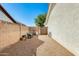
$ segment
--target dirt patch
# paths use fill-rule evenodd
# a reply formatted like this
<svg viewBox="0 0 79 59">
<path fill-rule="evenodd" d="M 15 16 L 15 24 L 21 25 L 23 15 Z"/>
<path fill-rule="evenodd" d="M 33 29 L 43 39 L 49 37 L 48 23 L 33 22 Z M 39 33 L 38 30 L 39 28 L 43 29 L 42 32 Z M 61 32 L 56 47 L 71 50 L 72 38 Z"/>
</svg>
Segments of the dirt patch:
<svg viewBox="0 0 79 59">
<path fill-rule="evenodd" d="M 7 55 L 12 56 L 35 56 L 36 54 L 37 49 L 40 45 L 44 43 L 41 39 L 40 41 L 37 36 L 35 36 L 31 39 L 28 39 L 24 41 L 20 41 L 14 44 L 7 47 L 0 52 L 0 55 L 6 56 L 4 55 L 9 56 Z M 1 53 L 2 53 L 2 54 L 1 55 Z"/>
</svg>

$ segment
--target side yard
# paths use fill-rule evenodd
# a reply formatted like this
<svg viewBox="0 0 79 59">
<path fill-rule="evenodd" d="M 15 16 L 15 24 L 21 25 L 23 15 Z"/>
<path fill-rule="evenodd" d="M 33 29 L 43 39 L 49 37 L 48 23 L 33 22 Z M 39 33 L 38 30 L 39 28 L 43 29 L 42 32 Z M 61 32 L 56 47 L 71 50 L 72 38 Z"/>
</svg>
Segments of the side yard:
<svg viewBox="0 0 79 59">
<path fill-rule="evenodd" d="M 71 56 L 75 55 L 70 52 L 65 48 L 58 43 L 53 39 L 50 38 L 46 35 L 40 35 L 38 36 L 39 37 L 35 36 L 33 38 L 22 41 L 19 41 L 14 44 L 11 45 L 7 47 L 0 52 L 0 56 Z"/>
</svg>

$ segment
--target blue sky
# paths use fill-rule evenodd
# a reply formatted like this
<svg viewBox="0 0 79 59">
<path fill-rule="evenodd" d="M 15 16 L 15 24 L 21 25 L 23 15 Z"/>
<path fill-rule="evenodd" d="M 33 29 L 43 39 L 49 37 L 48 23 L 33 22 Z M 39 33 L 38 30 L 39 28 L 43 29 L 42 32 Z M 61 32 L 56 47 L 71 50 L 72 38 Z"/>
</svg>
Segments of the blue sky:
<svg viewBox="0 0 79 59">
<path fill-rule="evenodd" d="M 2 4 L 2 5 L 13 18 L 17 21 L 29 26 L 34 26 L 34 21 L 36 17 L 40 14 L 47 13 L 48 9 L 48 4 L 46 3 L 6 3 Z"/>
</svg>

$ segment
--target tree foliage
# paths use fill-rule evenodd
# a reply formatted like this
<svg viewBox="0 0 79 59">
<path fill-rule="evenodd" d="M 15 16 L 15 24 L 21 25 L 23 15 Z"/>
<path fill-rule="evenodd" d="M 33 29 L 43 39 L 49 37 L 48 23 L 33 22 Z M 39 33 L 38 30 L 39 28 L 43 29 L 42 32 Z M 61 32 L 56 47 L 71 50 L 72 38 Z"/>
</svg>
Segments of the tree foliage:
<svg viewBox="0 0 79 59">
<path fill-rule="evenodd" d="M 36 26 L 43 27 L 44 27 L 44 23 L 46 19 L 46 14 L 42 14 L 38 15 L 35 19 L 35 22 Z"/>
</svg>

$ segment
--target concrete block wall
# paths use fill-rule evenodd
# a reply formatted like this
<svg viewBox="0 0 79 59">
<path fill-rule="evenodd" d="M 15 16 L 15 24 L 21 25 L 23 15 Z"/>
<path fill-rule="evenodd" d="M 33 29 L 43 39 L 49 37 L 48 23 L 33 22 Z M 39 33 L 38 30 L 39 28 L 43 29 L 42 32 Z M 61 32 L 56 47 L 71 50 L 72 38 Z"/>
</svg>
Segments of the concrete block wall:
<svg viewBox="0 0 79 59">
<path fill-rule="evenodd" d="M 21 37 L 21 35 L 25 34 L 26 32 L 30 31 L 28 30 L 28 27 L 25 26 L 21 26 L 21 29 L 20 29 L 20 25 L 19 24 L 14 24 L 14 23 L 0 23 L 0 50 L 2 50 L 4 48 L 19 41 L 19 38 Z M 20 31 L 21 30 L 21 31 Z"/>
<path fill-rule="evenodd" d="M 43 28 L 37 27 L 36 28 L 36 32 L 38 32 L 38 34 L 43 35 L 47 35 L 48 33 L 48 28 L 46 27 L 41 27 Z"/>
</svg>

